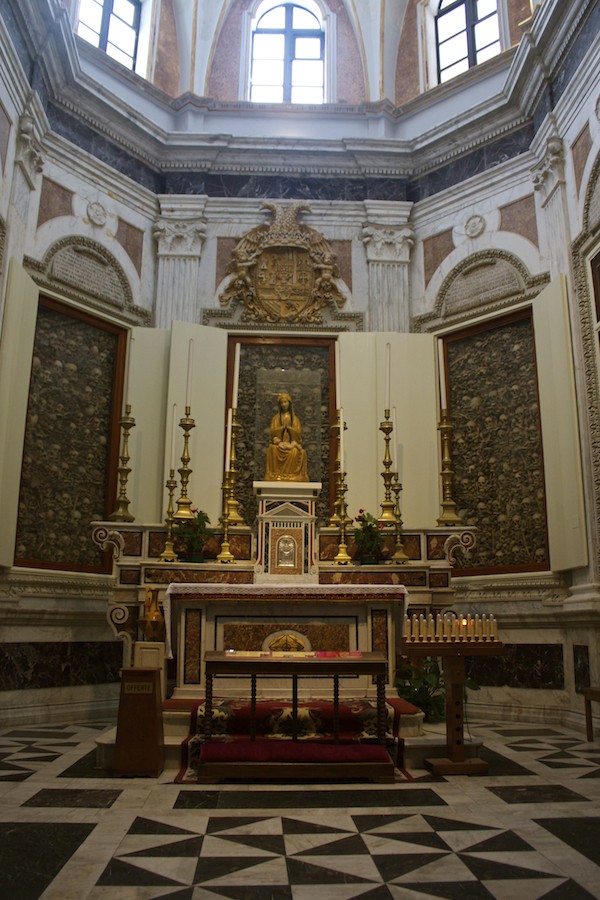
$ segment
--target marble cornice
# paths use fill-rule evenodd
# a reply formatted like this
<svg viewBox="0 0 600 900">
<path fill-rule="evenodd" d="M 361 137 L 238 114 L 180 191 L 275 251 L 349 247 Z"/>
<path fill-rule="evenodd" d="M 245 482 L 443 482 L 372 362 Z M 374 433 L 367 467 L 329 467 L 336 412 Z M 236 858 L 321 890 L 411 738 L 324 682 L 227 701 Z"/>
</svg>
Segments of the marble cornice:
<svg viewBox="0 0 600 900">
<path fill-rule="evenodd" d="M 36 600 L 44 598 L 55 599 L 72 599 L 78 601 L 105 600 L 110 596 L 114 583 L 114 576 L 91 575 L 84 573 L 72 573 L 36 570 L 22 570 L 12 569 L 0 576 L 0 609 L 6 605 L 28 600 L 32 598 Z"/>
<path fill-rule="evenodd" d="M 452 586 L 455 592 L 455 603 L 471 605 L 481 603 L 514 601 L 525 602 L 536 601 L 546 607 L 555 607 L 562 606 L 570 595 L 565 579 L 556 573 L 544 572 L 540 573 L 524 573 L 523 575 L 469 576 L 452 577 Z"/>
</svg>

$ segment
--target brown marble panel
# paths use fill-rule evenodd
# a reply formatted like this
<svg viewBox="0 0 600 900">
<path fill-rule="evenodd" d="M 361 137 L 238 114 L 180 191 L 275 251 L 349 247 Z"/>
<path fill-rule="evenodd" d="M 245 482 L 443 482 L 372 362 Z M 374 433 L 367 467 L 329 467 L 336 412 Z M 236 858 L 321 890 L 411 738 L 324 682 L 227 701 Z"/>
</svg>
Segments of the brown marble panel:
<svg viewBox="0 0 600 900">
<path fill-rule="evenodd" d="M 329 242 L 333 252 L 335 260 L 339 270 L 340 276 L 351 291 L 352 287 L 352 242 L 348 240 L 333 240 Z"/>
<path fill-rule="evenodd" d="M 448 535 L 444 534 L 445 535 L 427 535 L 427 560 L 441 560 L 445 559 L 445 552 L 444 548 Z"/>
<path fill-rule="evenodd" d="M 500 222 L 500 230 L 519 234 L 529 240 L 537 246 L 539 242 L 534 196 L 531 194 L 500 208 L 501 219 Z"/>
<path fill-rule="evenodd" d="M 184 659 L 184 680 L 186 684 L 200 684 L 201 680 L 201 668 L 202 664 L 201 653 L 202 623 L 202 610 L 198 609 L 185 609 L 185 636 Z"/>
<path fill-rule="evenodd" d="M 253 571 L 237 571 L 230 569 L 225 565 L 218 569 L 211 570 L 188 567 L 177 567 L 161 568 L 145 567 L 144 572 L 144 582 L 149 584 L 192 583 L 216 583 L 249 584 L 253 583 Z"/>
<path fill-rule="evenodd" d="M 166 532 L 162 531 L 158 532 L 149 532 L 148 539 L 148 554 L 149 558 L 159 558 L 165 548 Z"/>
<path fill-rule="evenodd" d="M 432 588 L 445 588 L 449 586 L 449 573 L 445 572 L 430 572 L 429 579 L 429 586 Z"/>
<path fill-rule="evenodd" d="M 353 565 L 348 567 L 339 567 L 334 572 L 323 571 L 319 573 L 319 584 L 363 584 L 368 585 L 372 584 L 391 585 L 408 585 L 409 570 L 404 567 L 393 569 L 387 566 L 375 567 L 362 567 Z M 420 586 L 426 586 L 425 573 L 419 573 L 417 582 L 409 582 Z"/>
<path fill-rule="evenodd" d="M 402 541 L 405 553 L 410 560 L 421 560 L 421 536 L 418 534 L 402 534 Z"/>
<path fill-rule="evenodd" d="M 45 222 L 57 217 L 72 215 L 72 204 L 73 192 L 54 182 L 47 178 L 43 177 L 38 214 L 37 227 L 39 228 Z"/>
<path fill-rule="evenodd" d="M 283 620 L 279 617 L 272 621 L 227 621 L 225 617 L 218 617 L 217 624 L 223 623 L 223 649 L 250 650 L 260 650 L 268 637 L 283 630 L 293 631 L 305 636 L 310 643 L 310 648 L 314 650 L 348 650 L 353 649 L 351 638 L 357 631 L 357 624 L 355 620 L 351 622 L 317 621 L 306 619 Z"/>
<path fill-rule="evenodd" d="M 571 151 L 578 194 L 579 194 L 584 169 L 593 145 L 589 124 L 587 122 L 585 126 L 576 138 L 571 147 Z"/>
<path fill-rule="evenodd" d="M 185 91 L 180 88 L 180 73 L 179 62 L 180 56 L 173 5 L 173 0 L 161 0 L 160 7 L 160 21 L 158 31 L 159 38 L 156 49 L 156 55 L 154 67 L 154 84 L 170 96 L 175 98 Z"/>
<path fill-rule="evenodd" d="M 119 574 L 119 583 L 125 585 L 137 585 L 141 584 L 141 570 L 138 568 L 133 569 L 121 568 Z"/>
<path fill-rule="evenodd" d="M 441 263 L 454 249 L 454 243 L 452 239 L 452 231 L 449 229 L 423 241 L 424 265 L 424 272 L 425 284 L 427 285 L 435 271 Z"/>
<path fill-rule="evenodd" d="M 563 644 L 520 644 L 518 645 L 506 645 L 507 655 L 500 656 L 471 658 L 468 663 L 468 674 L 481 686 L 524 688 L 546 690 L 564 690 L 565 686 L 564 673 Z"/>
<path fill-rule="evenodd" d="M 334 559 L 338 552 L 339 548 L 339 536 L 331 535 L 319 535 L 319 559 L 322 561 L 330 561 Z"/>
<path fill-rule="evenodd" d="M 96 642 L 17 642 L 0 644 L 0 691 L 20 690 L 114 683 L 119 682 L 119 671 L 122 664 L 122 641 Z"/>
<path fill-rule="evenodd" d="M 143 231 L 120 218 L 119 217 L 117 231 L 115 237 L 128 254 L 132 261 L 138 274 L 141 274 L 143 247 Z"/>
<path fill-rule="evenodd" d="M 242 22 L 244 13 L 251 4 L 253 0 L 232 0 L 228 13 L 225 17 L 214 50 L 213 60 L 208 79 L 207 90 L 207 95 L 217 100 L 228 101 L 239 99 L 239 80 L 240 58 L 242 39 Z"/>
<path fill-rule="evenodd" d="M 336 32 L 337 45 L 335 50 L 337 71 L 337 97 L 332 98 L 333 102 L 355 104 L 361 104 L 367 100 L 366 79 L 363 62 L 356 39 L 356 35 L 351 23 L 343 0 L 328 0 L 328 6 L 336 17 Z"/>
<path fill-rule="evenodd" d="M 227 270 L 233 258 L 233 252 L 238 243 L 241 238 L 221 237 L 217 237 L 217 247 L 215 277 L 215 290 L 228 273 Z"/>
<path fill-rule="evenodd" d="M 371 611 L 372 633 L 372 650 L 376 652 L 381 652 L 387 657 L 389 644 L 387 624 L 387 611 L 383 609 L 378 610 L 374 609 Z"/>
<path fill-rule="evenodd" d="M 124 541 L 123 556 L 141 556 L 142 548 L 142 532 L 121 531 L 120 533 Z"/>
</svg>

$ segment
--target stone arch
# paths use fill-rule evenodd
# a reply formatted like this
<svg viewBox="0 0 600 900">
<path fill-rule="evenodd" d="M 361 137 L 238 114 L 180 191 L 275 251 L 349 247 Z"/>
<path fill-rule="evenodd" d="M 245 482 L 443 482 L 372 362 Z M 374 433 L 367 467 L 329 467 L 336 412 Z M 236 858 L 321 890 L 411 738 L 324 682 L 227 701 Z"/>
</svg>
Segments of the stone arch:
<svg viewBox="0 0 600 900">
<path fill-rule="evenodd" d="M 48 288 L 99 311 L 118 313 L 127 321 L 141 324 L 150 322 L 150 313 L 134 304 L 131 286 L 121 265 L 113 254 L 99 243 L 85 236 L 75 235 L 58 239 L 49 247 L 41 261 L 26 258 L 24 264 L 39 285 Z"/>
</svg>

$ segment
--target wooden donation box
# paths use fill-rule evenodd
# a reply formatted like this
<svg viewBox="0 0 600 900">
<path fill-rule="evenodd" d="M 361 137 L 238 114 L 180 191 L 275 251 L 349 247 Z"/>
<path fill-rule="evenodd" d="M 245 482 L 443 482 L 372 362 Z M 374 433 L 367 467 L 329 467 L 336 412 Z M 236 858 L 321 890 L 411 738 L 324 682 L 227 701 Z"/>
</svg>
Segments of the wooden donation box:
<svg viewBox="0 0 600 900">
<path fill-rule="evenodd" d="M 164 769 L 164 735 L 163 730 L 160 670 L 155 668 L 125 668 L 121 674 L 121 686 L 117 726 L 114 769 L 115 774 L 130 776 L 148 776 L 157 777 Z"/>
</svg>

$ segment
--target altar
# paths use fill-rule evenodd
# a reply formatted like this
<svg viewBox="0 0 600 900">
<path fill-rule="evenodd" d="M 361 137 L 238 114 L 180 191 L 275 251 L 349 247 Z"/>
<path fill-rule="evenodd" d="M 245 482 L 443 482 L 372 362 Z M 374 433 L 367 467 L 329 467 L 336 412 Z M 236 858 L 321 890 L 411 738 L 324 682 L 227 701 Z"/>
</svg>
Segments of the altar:
<svg viewBox="0 0 600 900">
<path fill-rule="evenodd" d="M 269 651 L 273 653 L 346 652 L 358 651 L 382 653 L 386 661 L 386 686 L 393 686 L 408 592 L 403 585 L 332 584 L 241 584 L 171 583 L 166 591 L 164 609 L 167 640 L 166 653 L 176 657 L 176 684 L 172 698 L 200 698 L 206 695 L 206 679 L 203 663 L 206 652 L 231 650 L 248 652 Z M 371 675 L 354 674 L 340 679 L 340 697 L 376 697 L 376 686 Z M 214 694 L 223 697 L 242 697 L 248 694 L 247 679 L 223 675 L 214 678 Z M 286 697 L 292 689 L 285 676 L 261 679 L 258 697 L 266 699 Z M 301 699 L 326 695 L 330 689 L 321 676 L 303 678 L 299 689 Z"/>
</svg>

